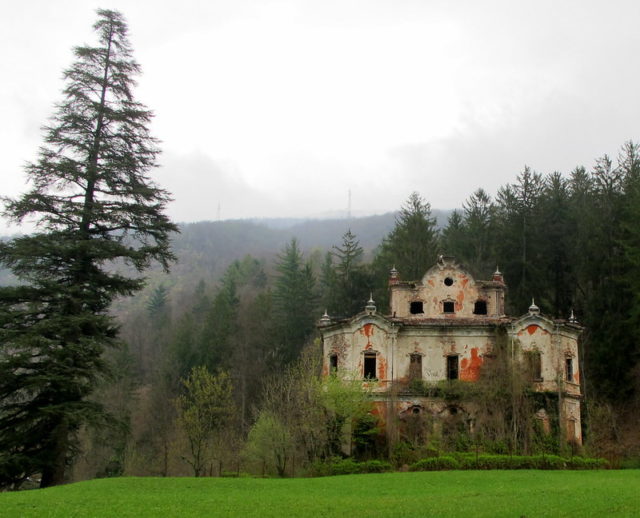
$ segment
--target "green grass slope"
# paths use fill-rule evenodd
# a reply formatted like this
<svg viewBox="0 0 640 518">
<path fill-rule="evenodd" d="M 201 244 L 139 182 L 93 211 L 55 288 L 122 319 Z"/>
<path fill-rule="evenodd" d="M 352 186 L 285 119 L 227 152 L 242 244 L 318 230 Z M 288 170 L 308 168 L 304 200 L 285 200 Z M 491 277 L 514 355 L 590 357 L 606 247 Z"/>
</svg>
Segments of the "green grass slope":
<svg viewBox="0 0 640 518">
<path fill-rule="evenodd" d="M 375 474 L 320 478 L 277 479 L 161 478 L 121 478 L 96 480 L 48 489 L 0 494 L 0 516 L 36 517 L 189 517 L 212 516 L 265 517 L 408 517 L 412 516 L 479 517 L 640 516 L 640 470 L 608 471 L 463 471 Z"/>
</svg>

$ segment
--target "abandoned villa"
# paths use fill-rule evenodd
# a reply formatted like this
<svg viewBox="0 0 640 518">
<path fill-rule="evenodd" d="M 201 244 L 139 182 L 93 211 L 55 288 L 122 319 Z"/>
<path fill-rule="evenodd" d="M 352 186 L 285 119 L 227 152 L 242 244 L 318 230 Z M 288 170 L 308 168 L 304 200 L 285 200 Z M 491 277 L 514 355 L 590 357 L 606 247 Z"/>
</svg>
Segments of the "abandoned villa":
<svg viewBox="0 0 640 518">
<path fill-rule="evenodd" d="M 582 444 L 580 401 L 581 397 L 578 355 L 578 337 L 583 329 L 572 316 L 567 321 L 545 317 L 533 302 L 524 316 L 512 317 L 505 315 L 505 283 L 501 273 L 497 270 L 489 281 L 476 280 L 452 258 L 441 256 L 419 281 L 403 281 L 394 267 L 389 278 L 390 302 L 390 315 L 382 315 L 376 309 L 374 301 L 370 299 L 364 311 L 350 318 L 333 319 L 325 313 L 319 323 L 323 350 L 323 375 L 342 371 L 347 376 L 355 374 L 373 386 L 375 412 L 385 419 L 394 417 L 400 420 L 422 415 L 441 422 L 454 417 L 472 429 L 476 415 L 473 403 L 460 400 L 453 402 L 437 395 L 421 393 L 411 388 L 420 385 L 446 384 L 447 380 L 478 381 L 484 368 L 499 354 L 508 354 L 511 362 L 518 362 L 533 392 L 555 394 L 554 409 L 539 404 L 533 410 L 542 430 L 549 431 L 550 412 L 554 412 L 566 441 Z M 502 340 L 507 345 L 500 349 L 498 340 Z"/>
</svg>

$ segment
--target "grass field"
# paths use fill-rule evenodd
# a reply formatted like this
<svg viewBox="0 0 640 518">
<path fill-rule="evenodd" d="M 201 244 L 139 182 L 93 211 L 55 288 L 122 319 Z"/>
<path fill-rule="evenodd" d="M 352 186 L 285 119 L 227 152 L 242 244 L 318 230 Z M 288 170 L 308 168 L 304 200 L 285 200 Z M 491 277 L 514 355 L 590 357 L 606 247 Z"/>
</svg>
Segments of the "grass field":
<svg viewBox="0 0 640 518">
<path fill-rule="evenodd" d="M 640 470 L 604 471 L 457 471 L 375 474 L 317 478 L 280 479 L 178 478 L 117 478 L 96 480 L 47 489 L 0 494 L 0 516 L 33 517 L 153 517 L 224 516 L 253 517 L 384 517 L 437 516 L 468 517 L 617 516 L 640 516 Z"/>
</svg>

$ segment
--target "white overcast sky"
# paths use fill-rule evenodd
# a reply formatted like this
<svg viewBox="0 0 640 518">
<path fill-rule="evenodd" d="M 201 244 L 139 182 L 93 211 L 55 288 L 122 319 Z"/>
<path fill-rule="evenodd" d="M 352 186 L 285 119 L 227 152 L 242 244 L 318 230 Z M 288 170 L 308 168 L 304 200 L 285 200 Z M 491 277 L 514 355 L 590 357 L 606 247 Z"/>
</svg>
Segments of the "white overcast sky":
<svg viewBox="0 0 640 518">
<path fill-rule="evenodd" d="M 41 129 L 60 97 L 62 70 L 72 62 L 71 47 L 96 41 L 91 28 L 97 7 L 119 9 L 128 20 L 134 55 L 143 68 L 136 97 L 154 111 L 153 133 L 162 140 L 163 151 L 156 179 L 175 196 L 168 213 L 177 221 L 216 219 L 219 205 L 222 218 L 309 216 L 346 209 L 350 189 L 353 213 L 378 213 L 397 209 L 412 191 L 417 190 L 436 208 L 457 208 L 479 186 L 493 194 L 499 186 L 514 180 L 525 164 L 542 173 L 571 171 L 576 165 L 591 166 L 604 152 L 615 156 L 624 140 L 640 140 L 640 1 L 535 1 L 323 0 L 313 1 L 259 0 L 163 1 L 3 0 L 0 21 L 0 55 L 3 71 L 0 86 L 0 169 L 3 195 L 15 196 L 25 189 L 24 162 L 33 159 L 41 139 Z"/>
</svg>

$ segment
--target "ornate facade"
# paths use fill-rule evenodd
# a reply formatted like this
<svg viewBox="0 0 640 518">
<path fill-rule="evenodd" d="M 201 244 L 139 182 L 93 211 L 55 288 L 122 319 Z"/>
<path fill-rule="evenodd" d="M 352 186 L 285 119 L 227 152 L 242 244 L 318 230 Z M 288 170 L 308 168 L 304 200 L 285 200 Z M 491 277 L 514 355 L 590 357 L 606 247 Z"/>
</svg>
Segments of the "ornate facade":
<svg viewBox="0 0 640 518">
<path fill-rule="evenodd" d="M 474 415 L 473 405 L 465 405 L 464 401 L 452 406 L 445 398 L 424 396 L 411 389 L 419 382 L 434 385 L 453 379 L 472 383 L 478 381 L 485 367 L 497 353 L 510 355 L 510 361 L 518 362 L 534 391 L 553 395 L 557 404 L 558 421 L 567 441 L 582 443 L 580 404 L 581 399 L 578 338 L 582 330 L 573 317 L 567 320 L 552 319 L 544 316 L 533 302 L 527 314 L 517 318 L 505 315 L 505 297 L 506 287 L 502 274 L 497 270 L 490 281 L 476 280 L 452 258 L 440 256 L 436 264 L 428 270 L 420 281 L 402 281 L 394 268 L 389 275 L 390 315 L 379 314 L 372 299 L 360 314 L 347 319 L 335 320 L 325 313 L 319 324 L 323 346 L 323 371 L 326 376 L 333 370 L 348 376 L 361 376 L 366 384 L 375 379 L 373 386 L 378 412 L 395 413 L 400 420 L 407 415 L 424 414 L 445 419 L 460 412 L 466 414 L 469 426 L 473 426 Z M 540 419 L 545 430 L 549 430 L 549 408 L 536 408 L 536 418 Z M 500 349 L 499 339 L 505 341 L 505 347 Z"/>
</svg>

